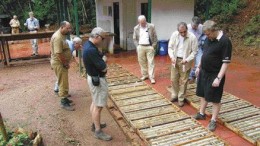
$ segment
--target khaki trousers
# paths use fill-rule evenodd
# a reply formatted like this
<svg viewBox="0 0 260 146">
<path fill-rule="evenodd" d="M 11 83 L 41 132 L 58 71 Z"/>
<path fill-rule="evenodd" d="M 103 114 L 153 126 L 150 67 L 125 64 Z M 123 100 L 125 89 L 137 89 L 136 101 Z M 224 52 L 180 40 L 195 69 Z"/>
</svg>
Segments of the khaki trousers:
<svg viewBox="0 0 260 146">
<path fill-rule="evenodd" d="M 64 97 L 68 96 L 69 89 L 68 74 L 68 69 L 64 68 L 63 65 L 59 64 L 53 64 L 52 67 L 58 80 L 59 94 L 58 92 L 59 97 L 65 98 Z"/>
<path fill-rule="evenodd" d="M 138 45 L 137 49 L 138 61 L 141 68 L 141 73 L 143 77 L 148 77 L 148 74 L 150 79 L 154 79 L 154 66 L 155 68 L 154 59 L 155 51 L 153 47 L 151 46 L 144 46 Z"/>
<path fill-rule="evenodd" d="M 188 79 L 190 71 L 190 69 L 187 71 L 183 72 L 183 65 L 181 63 L 182 59 L 177 59 L 176 61 L 175 69 L 172 65 L 171 69 L 171 73 L 172 89 L 172 97 L 174 98 L 178 98 L 178 101 L 184 101 L 185 96 L 186 92 Z"/>
<path fill-rule="evenodd" d="M 12 34 L 19 34 L 19 27 L 13 27 L 12 30 Z"/>
</svg>

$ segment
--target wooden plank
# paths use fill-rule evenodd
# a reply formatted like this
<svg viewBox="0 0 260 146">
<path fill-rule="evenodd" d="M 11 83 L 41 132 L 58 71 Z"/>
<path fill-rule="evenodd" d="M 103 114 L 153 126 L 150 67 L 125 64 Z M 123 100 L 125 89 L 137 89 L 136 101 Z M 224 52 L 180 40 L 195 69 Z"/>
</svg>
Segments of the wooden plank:
<svg viewBox="0 0 260 146">
<path fill-rule="evenodd" d="M 125 80 L 129 81 L 133 80 L 138 79 L 136 76 L 130 75 L 132 76 L 125 76 L 114 78 L 107 79 L 108 84 L 110 84 L 116 82 L 125 81 Z"/>
<path fill-rule="evenodd" d="M 257 115 L 259 115 L 260 114 L 260 110 L 257 108 L 250 106 L 252 107 L 248 107 L 240 109 L 233 111 L 220 114 L 219 115 L 220 120 L 224 122 L 230 122 L 241 119 L 252 116 Z"/>
<path fill-rule="evenodd" d="M 136 111 L 141 110 L 152 108 L 162 106 L 169 105 L 173 104 L 172 103 L 165 99 L 158 99 L 160 100 L 149 101 L 151 102 L 140 103 L 132 105 L 127 106 L 119 107 L 120 109 L 123 113 Z"/>
<path fill-rule="evenodd" d="M 153 145 L 160 146 L 172 145 L 176 145 L 184 143 L 196 141 L 197 139 L 201 139 L 205 137 L 210 136 L 213 134 L 204 128 L 202 127 L 198 127 L 196 128 L 192 128 L 186 131 L 178 132 L 180 133 L 175 133 L 160 137 L 149 140 L 150 144 L 153 146 Z"/>
<path fill-rule="evenodd" d="M 235 101 L 224 103 L 222 103 L 221 108 L 219 113 L 223 113 L 239 109 L 251 106 L 253 105 L 247 102 L 245 102 L 241 100 L 235 100 Z M 206 110 L 211 113 L 212 113 L 212 106 L 208 107 L 207 106 Z"/>
<path fill-rule="evenodd" d="M 142 85 L 144 86 L 132 87 L 125 89 L 123 89 L 113 90 L 109 92 L 111 95 L 116 95 L 125 93 L 129 93 L 138 91 L 151 89 L 152 88 L 146 85 Z"/>
<path fill-rule="evenodd" d="M 129 83 L 117 85 L 111 86 L 109 86 L 109 92 L 111 90 L 115 90 L 124 88 L 135 87 L 143 85 L 147 85 L 143 82 L 135 82 L 133 83 Z"/>
<path fill-rule="evenodd" d="M 200 140 L 185 144 L 182 146 L 224 146 L 228 144 L 225 144 L 225 142 L 214 136 L 210 136 L 212 137 L 208 137 L 204 139 L 200 139 Z"/>
<path fill-rule="evenodd" d="M 175 113 L 171 113 L 157 116 L 153 117 L 145 118 L 137 120 L 131 121 L 130 120 L 131 125 L 137 129 L 141 129 L 155 126 L 169 123 L 176 121 L 183 120 L 191 117 L 188 116 L 188 115 L 182 112 L 173 112 Z"/>
<path fill-rule="evenodd" d="M 131 92 L 122 93 L 117 95 L 111 95 L 111 98 L 115 101 L 123 100 L 132 98 L 136 98 L 137 97 L 149 95 L 156 94 L 156 93 L 155 91 L 151 89 L 146 89 L 148 90 L 143 90 Z"/>
<path fill-rule="evenodd" d="M 162 106 L 149 109 L 137 111 L 125 113 L 125 117 L 129 120 L 135 120 L 149 117 L 156 116 L 164 114 L 176 112 L 181 111 L 178 108 L 171 105 L 165 105 L 167 106 Z"/>
<path fill-rule="evenodd" d="M 169 123 L 144 129 L 137 131 L 141 134 L 139 135 L 144 138 L 149 140 L 150 139 L 163 136 L 166 135 L 179 132 L 185 131 L 191 128 L 195 128 L 201 126 L 198 123 L 191 119 L 185 119 L 180 121 Z"/>
<path fill-rule="evenodd" d="M 129 76 L 133 75 L 126 71 L 121 71 L 120 73 L 116 74 L 109 74 L 107 75 L 107 79 L 117 78 L 120 77 Z"/>
<path fill-rule="evenodd" d="M 147 102 L 161 99 L 163 98 L 161 95 L 157 94 L 153 94 L 149 95 L 141 96 L 133 98 L 129 98 L 124 100 L 117 101 L 116 105 L 120 107 L 125 106 L 133 105 L 135 104 Z"/>
</svg>

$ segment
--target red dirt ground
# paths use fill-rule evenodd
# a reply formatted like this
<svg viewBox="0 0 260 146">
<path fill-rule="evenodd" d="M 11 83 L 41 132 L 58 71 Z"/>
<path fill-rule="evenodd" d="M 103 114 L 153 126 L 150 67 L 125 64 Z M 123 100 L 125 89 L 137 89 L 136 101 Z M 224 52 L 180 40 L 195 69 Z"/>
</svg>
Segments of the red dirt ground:
<svg viewBox="0 0 260 146">
<path fill-rule="evenodd" d="M 80 76 L 75 62 L 69 72 L 70 80 L 70 94 L 72 94 L 72 99 L 76 104 L 76 111 L 68 112 L 59 108 L 59 98 L 53 92 L 53 85 L 55 81 L 54 73 L 50 68 L 49 62 L 22 65 L 14 65 L 10 67 L 5 67 L 0 69 L 0 110 L 7 126 L 13 128 L 19 126 L 23 128 L 38 131 L 42 134 L 45 145 L 50 146 L 84 145 L 82 146 L 109 145 L 117 146 L 126 145 L 130 145 L 121 131 L 107 110 L 105 109 L 102 115 L 102 120 L 109 124 L 105 131 L 113 136 L 113 140 L 109 142 L 105 142 L 95 139 L 92 135 L 90 128 L 91 121 L 89 111 L 89 107 L 91 100 L 87 85 L 85 79 Z M 229 68 L 227 75 L 225 90 L 226 91 L 250 102 L 259 107 L 260 103 L 259 97 L 260 93 L 258 89 L 260 85 L 260 65 L 255 65 L 245 64 L 240 57 L 234 56 Z M 170 73 L 169 69 L 170 63 L 168 56 L 156 56 L 156 84 L 151 86 L 169 99 L 170 95 L 166 88 L 170 83 L 169 77 Z M 108 63 L 117 63 L 136 75 L 140 77 L 140 70 L 135 51 L 123 52 L 113 55 L 108 55 Z M 225 140 L 230 144 L 236 146 L 246 146 L 251 144 L 240 137 L 236 134 L 224 127 L 218 124 L 218 128 L 215 132 L 218 136 Z M 15 51 L 18 56 L 30 56 L 31 52 L 31 45 L 27 41 L 9 46 L 12 49 L 11 54 L 15 58 Z M 49 53 L 49 43 L 39 43 L 40 48 L 39 51 L 41 55 Z M 196 114 L 196 110 L 187 104 L 181 109 L 190 115 Z M 200 122 L 207 127 L 209 116 L 206 122 Z M 148 85 L 151 82 L 146 81 Z"/>
</svg>

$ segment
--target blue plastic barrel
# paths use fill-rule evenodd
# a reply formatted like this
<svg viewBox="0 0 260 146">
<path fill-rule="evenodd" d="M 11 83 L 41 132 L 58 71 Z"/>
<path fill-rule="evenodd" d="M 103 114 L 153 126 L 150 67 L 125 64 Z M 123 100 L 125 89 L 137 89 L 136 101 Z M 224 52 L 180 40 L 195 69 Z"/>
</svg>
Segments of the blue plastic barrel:
<svg viewBox="0 0 260 146">
<path fill-rule="evenodd" d="M 160 40 L 159 43 L 159 55 L 164 56 L 162 55 L 167 55 L 168 53 L 168 40 Z"/>
</svg>

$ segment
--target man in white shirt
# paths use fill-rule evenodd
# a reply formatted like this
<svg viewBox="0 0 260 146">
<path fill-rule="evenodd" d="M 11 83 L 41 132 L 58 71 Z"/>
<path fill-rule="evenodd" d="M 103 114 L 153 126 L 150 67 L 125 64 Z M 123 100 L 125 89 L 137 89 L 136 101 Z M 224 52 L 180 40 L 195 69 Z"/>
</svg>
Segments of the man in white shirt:
<svg viewBox="0 0 260 146">
<path fill-rule="evenodd" d="M 180 22 L 177 26 L 178 31 L 173 32 L 170 39 L 168 46 L 168 50 L 169 58 L 170 56 L 172 62 L 171 69 L 171 74 L 172 90 L 171 101 L 174 102 L 178 100 L 178 104 L 180 107 L 184 106 L 185 93 L 186 93 L 188 79 L 189 75 L 192 65 L 193 60 L 197 52 L 197 48 L 198 48 L 196 36 L 188 31 L 187 24 L 184 22 Z"/>
<path fill-rule="evenodd" d="M 141 80 L 145 80 L 149 78 L 152 84 L 155 84 L 154 73 L 154 60 L 155 50 L 157 43 L 157 36 L 154 25 L 146 22 L 146 19 L 144 15 L 140 15 L 138 18 L 138 25 L 134 27 L 134 31 L 133 36 L 134 43 L 137 48 L 138 61 L 141 68 L 141 73 L 142 75 Z"/>
</svg>

